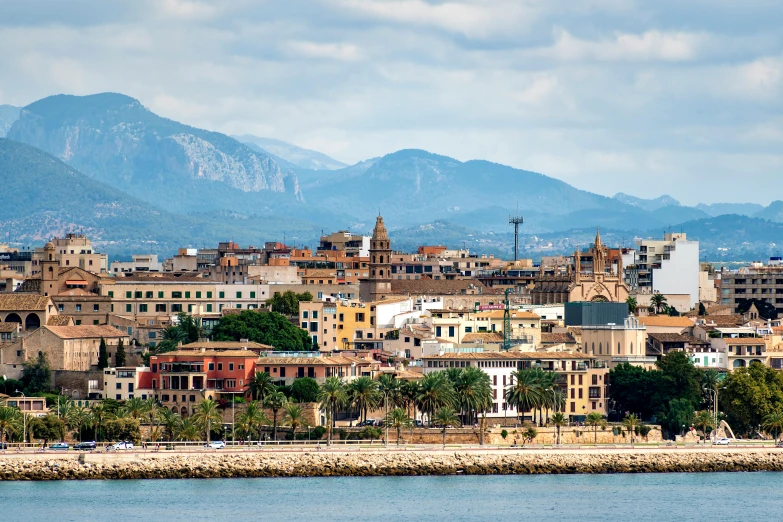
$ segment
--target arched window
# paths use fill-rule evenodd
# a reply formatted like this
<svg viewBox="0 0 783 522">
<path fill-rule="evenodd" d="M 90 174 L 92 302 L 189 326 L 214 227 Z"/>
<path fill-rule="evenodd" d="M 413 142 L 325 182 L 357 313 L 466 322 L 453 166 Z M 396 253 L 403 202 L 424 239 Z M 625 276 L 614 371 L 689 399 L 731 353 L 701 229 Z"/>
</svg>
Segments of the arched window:
<svg viewBox="0 0 783 522">
<path fill-rule="evenodd" d="M 621 346 L 620 342 L 618 342 L 618 346 L 617 355 L 620 355 L 621 353 Z"/>
<path fill-rule="evenodd" d="M 591 354 L 595 354 L 595 345 L 596 344 L 592 343 L 591 348 Z"/>
<path fill-rule="evenodd" d="M 376 275 L 376 271 L 374 269 L 371 271 L 371 275 L 374 277 Z"/>
<path fill-rule="evenodd" d="M 384 275 L 384 271 L 382 270 L 379 271 L 379 276 L 382 278 Z"/>
<path fill-rule="evenodd" d="M 376 257 L 374 254 L 372 260 L 373 264 L 377 263 L 376 262 Z"/>
<path fill-rule="evenodd" d="M 630 345 L 630 352 L 628 353 L 632 354 L 634 353 L 633 342 L 631 342 Z"/>
<path fill-rule="evenodd" d="M 380 263 L 383 264 L 384 262 L 384 257 L 382 254 L 380 257 Z"/>
<path fill-rule="evenodd" d="M 599 342 L 599 352 L 597 353 L 602 354 L 602 343 Z"/>
</svg>

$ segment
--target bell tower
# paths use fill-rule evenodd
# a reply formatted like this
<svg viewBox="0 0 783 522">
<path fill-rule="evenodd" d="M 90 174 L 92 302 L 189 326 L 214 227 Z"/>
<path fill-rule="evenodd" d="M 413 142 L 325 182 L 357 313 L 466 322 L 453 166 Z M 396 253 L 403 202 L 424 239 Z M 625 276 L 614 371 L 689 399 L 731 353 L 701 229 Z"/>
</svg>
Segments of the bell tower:
<svg viewBox="0 0 783 522">
<path fill-rule="evenodd" d="M 378 301 L 391 294 L 391 253 L 390 242 L 383 218 L 379 215 L 376 220 L 376 222 L 370 242 L 370 250 L 369 277 L 367 283 L 367 291 L 363 293 L 363 300 L 368 301 Z"/>
<path fill-rule="evenodd" d="M 59 261 L 56 260 L 54 243 L 47 242 L 44 248 L 44 254 L 41 263 L 41 286 L 40 291 L 45 296 L 56 295 L 59 290 L 58 286 L 59 276 Z"/>
</svg>

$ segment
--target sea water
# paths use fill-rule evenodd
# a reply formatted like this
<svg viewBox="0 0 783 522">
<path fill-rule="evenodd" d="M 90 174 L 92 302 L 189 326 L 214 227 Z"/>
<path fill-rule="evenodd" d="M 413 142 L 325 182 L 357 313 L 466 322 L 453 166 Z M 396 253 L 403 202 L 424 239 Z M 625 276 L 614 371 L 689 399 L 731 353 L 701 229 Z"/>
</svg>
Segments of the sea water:
<svg viewBox="0 0 783 522">
<path fill-rule="evenodd" d="M 444 520 L 508 521 L 527 520 L 620 520 L 627 522 L 645 519 L 687 521 L 783 520 L 783 472 L 739 473 L 491 476 L 285 478 L 20 482 L 0 482 L 0 520 L 16 521 L 147 520 L 183 521 L 212 520 L 262 520 L 266 521 L 319 520 L 373 521 Z"/>
</svg>

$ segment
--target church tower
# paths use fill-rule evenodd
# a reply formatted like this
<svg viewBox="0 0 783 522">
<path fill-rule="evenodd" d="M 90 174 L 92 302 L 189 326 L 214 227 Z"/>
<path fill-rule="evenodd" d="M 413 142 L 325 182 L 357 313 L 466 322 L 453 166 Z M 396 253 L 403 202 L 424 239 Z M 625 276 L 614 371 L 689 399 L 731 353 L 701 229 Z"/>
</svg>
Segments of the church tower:
<svg viewBox="0 0 783 522">
<path fill-rule="evenodd" d="M 594 246 L 593 273 L 596 274 L 603 274 L 605 270 L 606 264 L 606 254 L 605 249 L 602 243 L 600 235 L 600 229 L 597 230 Z"/>
<path fill-rule="evenodd" d="M 58 291 L 59 271 L 59 261 L 56 260 L 54 243 L 47 242 L 44 248 L 44 254 L 41 263 L 41 285 L 40 292 L 45 296 L 57 295 Z"/>
<path fill-rule="evenodd" d="M 369 278 L 366 284 L 366 292 L 361 292 L 363 301 L 378 301 L 391 294 L 391 253 L 390 242 L 383 218 L 379 215 L 376 220 L 376 224 L 370 242 L 370 249 Z"/>
</svg>

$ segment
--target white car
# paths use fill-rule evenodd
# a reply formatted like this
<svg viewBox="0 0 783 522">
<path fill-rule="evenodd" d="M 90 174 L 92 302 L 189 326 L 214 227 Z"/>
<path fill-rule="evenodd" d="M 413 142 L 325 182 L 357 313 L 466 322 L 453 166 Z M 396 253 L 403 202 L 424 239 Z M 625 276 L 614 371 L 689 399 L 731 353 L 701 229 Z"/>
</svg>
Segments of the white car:
<svg viewBox="0 0 783 522">
<path fill-rule="evenodd" d="M 719 438 L 714 440 L 712 444 L 715 445 L 729 445 L 730 443 L 730 439 L 728 438 Z"/>
<path fill-rule="evenodd" d="M 113 451 L 122 450 L 130 450 L 134 449 L 134 446 L 132 442 L 127 441 L 124 441 L 116 443 L 113 445 L 108 447 L 107 450 Z"/>
<path fill-rule="evenodd" d="M 206 446 L 204 447 L 208 447 L 208 448 L 217 450 L 218 449 L 224 449 L 226 446 L 225 442 L 221 441 L 212 441 Z"/>
</svg>

